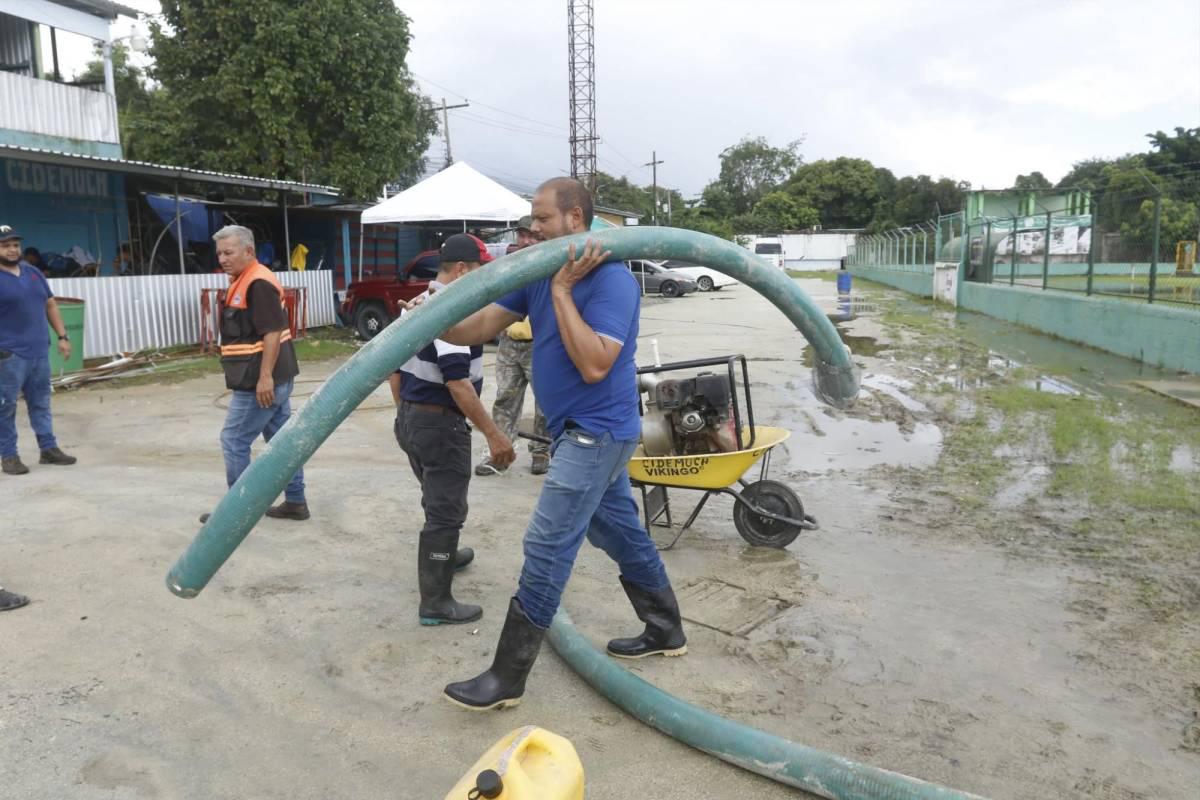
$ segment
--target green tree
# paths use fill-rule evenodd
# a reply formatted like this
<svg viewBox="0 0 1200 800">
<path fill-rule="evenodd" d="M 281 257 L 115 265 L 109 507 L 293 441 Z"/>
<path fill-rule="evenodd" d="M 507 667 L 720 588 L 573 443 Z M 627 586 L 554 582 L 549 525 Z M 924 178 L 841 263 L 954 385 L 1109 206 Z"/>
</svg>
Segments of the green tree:
<svg viewBox="0 0 1200 800">
<path fill-rule="evenodd" d="M 154 98 L 147 84 L 147 77 L 141 69 L 129 63 L 129 51 L 123 43 L 116 43 L 112 49 L 112 60 L 121 144 L 124 157 L 131 160 L 148 160 L 141 151 L 141 135 L 144 131 L 145 122 L 151 115 L 151 109 Z M 102 58 L 102 46 L 97 43 L 94 47 L 95 58 L 87 63 L 74 79 L 79 83 L 91 83 L 103 85 L 105 81 L 104 62 Z"/>
<path fill-rule="evenodd" d="M 729 208 L 721 210 L 730 214 L 744 214 L 750 212 L 759 201 L 789 176 L 802 161 L 798 150 L 803 140 L 795 140 L 782 147 L 772 147 L 765 137 L 750 138 L 746 137 L 737 144 L 727 148 L 720 155 L 720 172 L 716 184 L 722 193 L 722 202 L 727 198 Z"/>
<path fill-rule="evenodd" d="M 1027 191 L 1038 191 L 1047 190 L 1053 188 L 1053 184 L 1039 171 L 1034 171 L 1027 175 L 1023 174 L 1018 175 L 1014 182 L 1014 188 Z"/>
<path fill-rule="evenodd" d="M 437 122 L 429 102 L 416 90 L 405 65 L 410 39 L 408 18 L 388 0 L 244 0 L 234 4 L 213 0 L 162 0 L 160 20 L 152 23 L 153 76 L 164 89 L 156 101 L 158 137 L 143 144 L 159 158 L 219 171 L 292 178 L 337 185 L 348 198 L 367 199 L 376 196 L 385 181 L 411 182 L 421 171 L 424 151 Z"/>
<path fill-rule="evenodd" d="M 817 210 L 821 224 L 827 228 L 843 228 L 866 227 L 876 215 L 877 204 L 881 195 L 879 177 L 876 169 L 868 160 L 842 157 L 832 160 L 817 161 L 799 167 L 786 185 L 786 190 L 801 203 Z"/>
<path fill-rule="evenodd" d="M 633 184 L 624 176 L 617 178 L 605 172 L 597 172 L 594 198 L 595 204 L 636 212 L 643 221 L 652 213 L 652 193 Z"/>
<path fill-rule="evenodd" d="M 1161 199 L 1159 241 L 1160 259 L 1173 260 L 1177 241 L 1195 241 L 1200 224 L 1200 211 L 1196 203 L 1174 200 L 1168 197 Z M 1147 199 L 1142 202 L 1135 215 L 1128 221 L 1122 224 L 1120 230 L 1123 238 L 1145 248 L 1150 248 L 1153 237 L 1154 199 Z"/>
<path fill-rule="evenodd" d="M 1167 191 L 1172 198 L 1185 201 L 1200 202 L 1200 128 L 1190 128 L 1176 127 L 1173 136 L 1161 131 L 1147 135 L 1151 142 L 1151 151 L 1145 158 L 1146 167 L 1164 180 Z"/>
<path fill-rule="evenodd" d="M 732 225 L 728 219 L 717 215 L 704 206 L 688 208 L 673 213 L 672 225 L 679 228 L 698 231 L 722 238 L 732 240 L 735 234 Z"/>
<path fill-rule="evenodd" d="M 1104 168 L 1116 163 L 1113 159 L 1094 158 L 1080 161 L 1075 163 L 1072 168 L 1055 186 L 1059 189 L 1081 189 L 1094 191 L 1104 189 Z"/>
<path fill-rule="evenodd" d="M 787 192 L 775 191 L 766 195 L 755 206 L 749 214 L 736 216 L 733 221 L 733 227 L 737 233 L 773 233 L 810 228 L 818 224 L 820 220 L 816 209 L 803 204 Z"/>
<path fill-rule="evenodd" d="M 889 218 L 899 225 L 907 225 L 936 219 L 938 215 L 961 210 L 966 191 L 971 187 L 969 183 L 956 181 L 944 177 L 935 181 L 928 175 L 905 176 L 896 182 L 895 197 Z"/>
</svg>

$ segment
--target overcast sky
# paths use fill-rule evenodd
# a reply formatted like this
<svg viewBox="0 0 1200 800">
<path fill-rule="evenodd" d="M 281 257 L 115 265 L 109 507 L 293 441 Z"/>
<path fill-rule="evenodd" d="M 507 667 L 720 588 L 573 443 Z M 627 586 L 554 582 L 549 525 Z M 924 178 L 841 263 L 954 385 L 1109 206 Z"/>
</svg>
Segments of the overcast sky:
<svg viewBox="0 0 1200 800">
<path fill-rule="evenodd" d="M 594 0 L 597 119 L 600 169 L 649 184 L 651 151 L 663 160 L 658 181 L 694 197 L 719 171 L 718 153 L 744 136 L 764 136 L 777 146 L 800 137 L 805 161 L 842 156 L 864 157 L 901 175 L 922 173 L 968 180 L 976 187 L 1003 188 L 1020 172 L 1039 170 L 1055 181 L 1077 160 L 1146 150 L 1146 132 L 1200 126 L 1200 2 L 1190 0 L 1017 0 L 989 5 L 936 0 Z M 568 170 L 567 0 L 396 0 L 412 21 L 411 70 L 434 101 L 471 102 L 471 109 L 449 112 L 453 156 L 520 189 Z M 430 148 L 431 162 L 444 158 L 440 137 Z M 154 0 L 125 0 L 139 9 L 155 10 Z M 113 31 L 128 33 L 128 22 Z"/>
</svg>

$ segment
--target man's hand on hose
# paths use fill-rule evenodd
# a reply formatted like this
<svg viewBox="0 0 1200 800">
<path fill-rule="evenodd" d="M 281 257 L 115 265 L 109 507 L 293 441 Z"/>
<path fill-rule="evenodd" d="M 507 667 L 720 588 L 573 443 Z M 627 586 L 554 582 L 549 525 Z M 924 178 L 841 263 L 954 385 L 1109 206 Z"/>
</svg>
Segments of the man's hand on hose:
<svg viewBox="0 0 1200 800">
<path fill-rule="evenodd" d="M 589 274 L 595 268 L 608 260 L 611 255 L 611 251 L 600 252 L 600 246 L 589 238 L 582 253 L 577 257 L 574 243 L 570 245 L 568 251 L 568 260 L 555 274 L 552 280 L 552 291 L 569 294 L 576 284 Z"/>
<path fill-rule="evenodd" d="M 502 468 L 506 467 L 515 461 L 515 450 L 513 444 L 503 433 L 498 431 L 487 437 L 491 463 Z"/>
</svg>

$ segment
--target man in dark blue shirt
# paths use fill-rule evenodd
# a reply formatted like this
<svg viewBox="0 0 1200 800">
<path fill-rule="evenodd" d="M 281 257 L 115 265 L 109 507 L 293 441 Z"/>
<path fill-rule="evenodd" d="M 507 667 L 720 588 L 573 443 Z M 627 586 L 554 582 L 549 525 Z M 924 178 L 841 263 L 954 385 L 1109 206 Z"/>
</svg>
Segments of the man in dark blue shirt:
<svg viewBox="0 0 1200 800">
<path fill-rule="evenodd" d="M 451 592 L 454 572 L 474 557 L 470 548 L 458 549 L 461 531 L 468 514 L 468 489 L 472 471 L 471 422 L 487 437 L 492 460 L 505 467 L 514 459 L 513 445 L 488 414 L 479 397 L 483 380 L 482 345 L 460 346 L 437 339 L 409 359 L 398 371 L 399 381 L 391 384 L 399 406 L 394 428 L 396 440 L 407 455 L 414 474 L 421 486 L 424 520 L 418 547 L 419 622 L 424 625 L 459 624 L 475 621 L 483 615 L 481 606 L 456 602 Z M 449 236 L 441 248 L 439 273 L 424 296 L 435 293 L 458 278 L 492 260 L 482 241 L 466 233 Z"/>
<path fill-rule="evenodd" d="M 65 361 L 70 357 L 71 345 L 59 309 L 48 284 L 41 271 L 21 260 L 21 237 L 12 227 L 0 224 L 0 468 L 7 475 L 22 475 L 30 472 L 19 457 L 17 445 L 16 408 L 19 395 L 24 396 L 31 425 L 37 437 L 41 464 L 70 465 L 77 461 L 59 449 L 53 430 L 50 406 L 51 389 L 47 321 L 57 334 L 59 351 Z"/>
<path fill-rule="evenodd" d="M 516 594 L 512 599 L 491 668 L 474 679 L 446 686 L 445 695 L 451 702 L 473 711 L 517 705 L 545 633 L 556 611 L 583 538 L 605 551 L 620 566 L 620 581 L 645 629 L 640 636 L 609 641 L 608 652 L 617 657 L 638 658 L 654 654 L 682 655 L 687 649 L 677 602 L 656 547 L 643 526 L 630 486 L 626 465 L 638 443 L 640 432 L 635 356 L 639 322 L 640 288 L 626 267 L 589 242 L 578 258 L 572 245 L 567 263 L 553 276 L 516 291 L 445 332 L 441 339 L 463 346 L 490 340 L 506 327 L 528 315 L 533 331 L 533 384 L 555 444 L 549 472 L 524 539 L 525 560 Z M 534 233 L 547 240 L 589 231 L 594 211 L 589 191 L 576 180 L 558 177 L 541 185 L 532 200 Z"/>
</svg>

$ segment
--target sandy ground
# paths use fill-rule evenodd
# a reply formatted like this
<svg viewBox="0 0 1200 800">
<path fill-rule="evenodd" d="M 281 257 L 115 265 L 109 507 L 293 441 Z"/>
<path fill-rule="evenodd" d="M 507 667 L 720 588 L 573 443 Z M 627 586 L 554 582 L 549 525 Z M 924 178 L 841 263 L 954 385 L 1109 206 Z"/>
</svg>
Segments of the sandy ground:
<svg viewBox="0 0 1200 800">
<path fill-rule="evenodd" d="M 175 385 L 101 388 L 55 397 L 56 426 L 64 448 L 81 458 L 74 468 L 36 467 L 30 476 L 0 480 L 0 577 L 35 603 L 0 617 L 0 798 L 330 798 L 440 798 L 494 741 L 519 725 L 539 724 L 572 739 L 586 768 L 589 798 L 795 797 L 797 793 L 681 746 L 626 716 L 579 680 L 546 646 L 519 709 L 483 715 L 465 713 L 440 700 L 441 686 L 487 667 L 520 564 L 520 539 L 540 481 L 529 475 L 526 453 L 504 477 L 473 480 L 465 542 L 478 549 L 478 561 L 456 581 L 456 594 L 486 608 L 477 626 L 425 628 L 416 625 L 415 544 L 420 522 L 418 491 L 392 436 L 390 398 L 378 391 L 324 443 L 306 469 L 313 520 L 303 523 L 263 520 L 199 598 L 186 602 L 167 593 L 162 579 L 224 488 L 219 448 L 221 379 L 215 375 Z M 730 501 L 718 497 L 665 559 L 689 622 L 689 656 L 635 663 L 637 674 L 695 703 L 815 747 L 994 798 L 1194 798 L 1200 782 L 1200 755 L 1188 742 L 1200 703 L 1199 672 L 1161 643 L 1196 636 L 1195 616 L 1173 617 L 1144 641 L 1126 634 L 1142 619 L 1117 593 L 1100 602 L 1090 587 L 1112 584 L 1095 564 L 1044 546 L 1017 553 L 979 534 L 1041 490 L 1018 486 L 1003 513 L 957 509 L 936 470 L 948 427 L 910 380 L 917 364 L 871 307 L 896 297 L 876 288 L 863 293 L 858 317 L 842 326 L 866 374 L 863 402 L 849 414 L 825 410 L 811 395 L 802 339 L 762 298 L 742 286 L 647 306 L 643 310 L 642 363 L 654 338 L 666 360 L 747 352 L 758 419 L 796 433 L 775 455 L 772 475 L 794 487 L 823 526 L 783 551 L 750 549 L 733 530 Z M 607 558 L 585 545 L 564 602 L 594 644 L 639 630 Z M 833 283 L 805 280 L 804 286 L 834 312 Z M 337 364 L 302 364 L 305 382 L 325 377 Z M 696 496 L 677 493 L 677 515 Z M 27 458 L 33 434 L 22 426 Z"/>
</svg>

